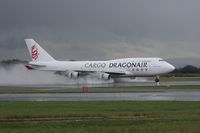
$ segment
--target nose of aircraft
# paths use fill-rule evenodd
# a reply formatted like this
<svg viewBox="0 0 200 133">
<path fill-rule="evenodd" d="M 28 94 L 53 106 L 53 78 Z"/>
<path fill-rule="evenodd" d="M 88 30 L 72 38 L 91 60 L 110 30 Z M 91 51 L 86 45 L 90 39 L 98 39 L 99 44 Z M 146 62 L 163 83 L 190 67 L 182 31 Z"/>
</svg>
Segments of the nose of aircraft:
<svg viewBox="0 0 200 133">
<path fill-rule="evenodd" d="M 169 63 L 166 64 L 168 64 L 167 67 L 168 71 L 171 72 L 176 69 L 175 68 L 175 67 Z"/>
</svg>

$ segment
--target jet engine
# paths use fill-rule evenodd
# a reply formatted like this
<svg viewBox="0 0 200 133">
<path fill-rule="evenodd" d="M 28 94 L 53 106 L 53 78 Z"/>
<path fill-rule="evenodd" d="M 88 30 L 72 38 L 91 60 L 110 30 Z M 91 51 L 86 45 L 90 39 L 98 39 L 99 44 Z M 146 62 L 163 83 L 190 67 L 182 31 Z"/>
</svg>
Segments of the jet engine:
<svg viewBox="0 0 200 133">
<path fill-rule="evenodd" d="M 80 74 L 78 73 L 80 72 L 68 72 L 67 76 L 70 78 L 78 78 Z"/>
<path fill-rule="evenodd" d="M 99 79 L 108 80 L 111 78 L 110 74 L 104 73 L 100 73 L 99 75 Z"/>
</svg>

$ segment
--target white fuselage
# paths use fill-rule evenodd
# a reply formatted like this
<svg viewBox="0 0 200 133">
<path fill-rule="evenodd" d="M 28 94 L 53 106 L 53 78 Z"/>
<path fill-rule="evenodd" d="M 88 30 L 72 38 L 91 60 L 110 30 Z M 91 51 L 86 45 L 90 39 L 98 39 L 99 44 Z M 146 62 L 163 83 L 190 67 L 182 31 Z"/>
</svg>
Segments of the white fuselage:
<svg viewBox="0 0 200 133">
<path fill-rule="evenodd" d="M 35 68 L 40 70 L 55 71 L 63 71 L 82 72 L 99 72 L 112 74 L 110 73 L 119 74 L 121 75 L 119 76 L 130 76 L 136 77 L 153 76 L 165 74 L 170 72 L 174 70 L 175 69 L 172 65 L 165 61 L 161 58 L 124 58 L 120 59 L 111 60 L 103 61 L 44 61 L 30 62 L 29 64 L 34 66 L 35 65 L 42 66 L 44 67 Z"/>
</svg>

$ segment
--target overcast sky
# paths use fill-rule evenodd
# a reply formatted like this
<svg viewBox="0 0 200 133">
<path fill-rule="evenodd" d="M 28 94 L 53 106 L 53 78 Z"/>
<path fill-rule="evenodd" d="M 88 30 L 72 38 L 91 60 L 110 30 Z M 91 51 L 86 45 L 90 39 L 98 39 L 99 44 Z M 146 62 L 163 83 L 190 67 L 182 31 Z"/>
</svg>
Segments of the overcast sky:
<svg viewBox="0 0 200 133">
<path fill-rule="evenodd" d="M 23 38 L 33 38 L 55 58 L 59 60 L 67 59 L 86 60 L 98 60 L 119 58 L 126 57 L 151 57 L 174 58 L 196 58 L 200 57 L 200 0 L 0 0 L 0 59 L 8 59 L 17 58 L 26 60 L 30 60 Z"/>
</svg>

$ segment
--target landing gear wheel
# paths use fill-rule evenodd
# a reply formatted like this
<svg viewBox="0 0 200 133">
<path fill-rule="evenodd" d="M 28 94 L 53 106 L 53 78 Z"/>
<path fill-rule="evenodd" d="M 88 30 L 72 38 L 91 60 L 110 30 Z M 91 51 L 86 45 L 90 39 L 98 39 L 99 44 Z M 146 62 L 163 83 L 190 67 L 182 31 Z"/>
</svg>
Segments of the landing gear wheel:
<svg viewBox="0 0 200 133">
<path fill-rule="evenodd" d="M 160 81 L 160 80 L 158 75 L 157 77 L 156 75 L 155 81 L 158 86 Z"/>
<path fill-rule="evenodd" d="M 160 81 L 158 78 L 155 78 L 155 81 L 156 83 Z"/>
</svg>

